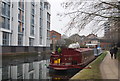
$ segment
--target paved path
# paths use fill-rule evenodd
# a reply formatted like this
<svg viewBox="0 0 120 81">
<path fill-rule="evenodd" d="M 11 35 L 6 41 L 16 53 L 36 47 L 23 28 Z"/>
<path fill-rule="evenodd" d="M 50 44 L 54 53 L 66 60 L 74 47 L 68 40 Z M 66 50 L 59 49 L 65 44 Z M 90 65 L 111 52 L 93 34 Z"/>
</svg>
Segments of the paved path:
<svg viewBox="0 0 120 81">
<path fill-rule="evenodd" d="M 111 57 L 109 51 L 108 53 L 101 64 L 100 67 L 101 72 L 103 80 L 104 79 L 118 79 L 118 61 L 115 59 L 111 59 Z"/>
</svg>

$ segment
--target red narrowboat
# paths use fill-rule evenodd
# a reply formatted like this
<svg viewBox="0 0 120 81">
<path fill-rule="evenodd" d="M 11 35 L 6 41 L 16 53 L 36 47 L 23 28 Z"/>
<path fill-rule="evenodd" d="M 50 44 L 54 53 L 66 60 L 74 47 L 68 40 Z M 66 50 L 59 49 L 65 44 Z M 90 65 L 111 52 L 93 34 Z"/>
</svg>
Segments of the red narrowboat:
<svg viewBox="0 0 120 81">
<path fill-rule="evenodd" d="M 49 67 L 55 70 L 65 70 L 77 68 L 81 69 L 91 61 L 95 58 L 93 49 L 87 48 L 63 48 L 61 51 L 61 53 L 58 53 L 57 51 L 51 54 Z"/>
</svg>

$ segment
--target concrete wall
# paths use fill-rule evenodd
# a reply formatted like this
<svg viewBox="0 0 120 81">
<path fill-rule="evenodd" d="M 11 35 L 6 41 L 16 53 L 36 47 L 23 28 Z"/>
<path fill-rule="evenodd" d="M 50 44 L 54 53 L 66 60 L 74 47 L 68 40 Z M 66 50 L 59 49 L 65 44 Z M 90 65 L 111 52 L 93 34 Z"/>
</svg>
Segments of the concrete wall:
<svg viewBox="0 0 120 81">
<path fill-rule="evenodd" d="M 35 46 L 37 47 L 29 46 L 2 46 L 2 54 L 6 54 L 10 53 L 8 54 L 17 53 L 23 53 L 30 52 L 28 53 L 37 52 L 50 51 L 50 47 L 39 47 Z"/>
</svg>

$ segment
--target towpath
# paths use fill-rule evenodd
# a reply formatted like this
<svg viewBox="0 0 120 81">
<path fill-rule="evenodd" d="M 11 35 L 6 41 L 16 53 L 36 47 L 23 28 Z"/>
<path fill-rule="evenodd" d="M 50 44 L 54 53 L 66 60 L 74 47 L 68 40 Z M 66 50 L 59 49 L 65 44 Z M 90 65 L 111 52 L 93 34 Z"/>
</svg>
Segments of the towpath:
<svg viewBox="0 0 120 81">
<path fill-rule="evenodd" d="M 102 62 L 100 66 L 100 69 L 102 76 L 103 79 L 120 79 L 120 73 L 119 75 L 120 72 L 118 70 L 120 70 L 119 66 L 120 66 L 120 64 L 118 64 L 118 60 L 114 59 L 111 59 L 110 53 L 108 51 L 108 53 Z M 119 68 L 119 69 L 118 69 L 118 68 Z"/>
</svg>

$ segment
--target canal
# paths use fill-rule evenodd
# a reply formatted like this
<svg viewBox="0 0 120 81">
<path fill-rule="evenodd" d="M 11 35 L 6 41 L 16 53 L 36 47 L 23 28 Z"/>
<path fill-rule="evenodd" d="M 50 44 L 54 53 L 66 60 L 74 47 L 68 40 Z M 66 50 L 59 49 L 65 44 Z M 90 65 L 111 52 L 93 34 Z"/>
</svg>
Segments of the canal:
<svg viewBox="0 0 120 81">
<path fill-rule="evenodd" d="M 58 71 L 52 70 L 47 66 L 49 66 L 50 58 L 49 60 L 50 56 L 49 54 L 39 54 L 39 53 L 35 55 L 16 56 L 11 56 L 9 57 L 3 56 L 2 61 L 2 68 L 0 68 L 0 71 L 2 71 L 2 78 L 3 80 L 18 79 L 43 79 L 54 80 L 67 79 L 67 80 L 72 77 L 72 76 L 78 72 L 78 70 L 70 71 Z"/>
</svg>

